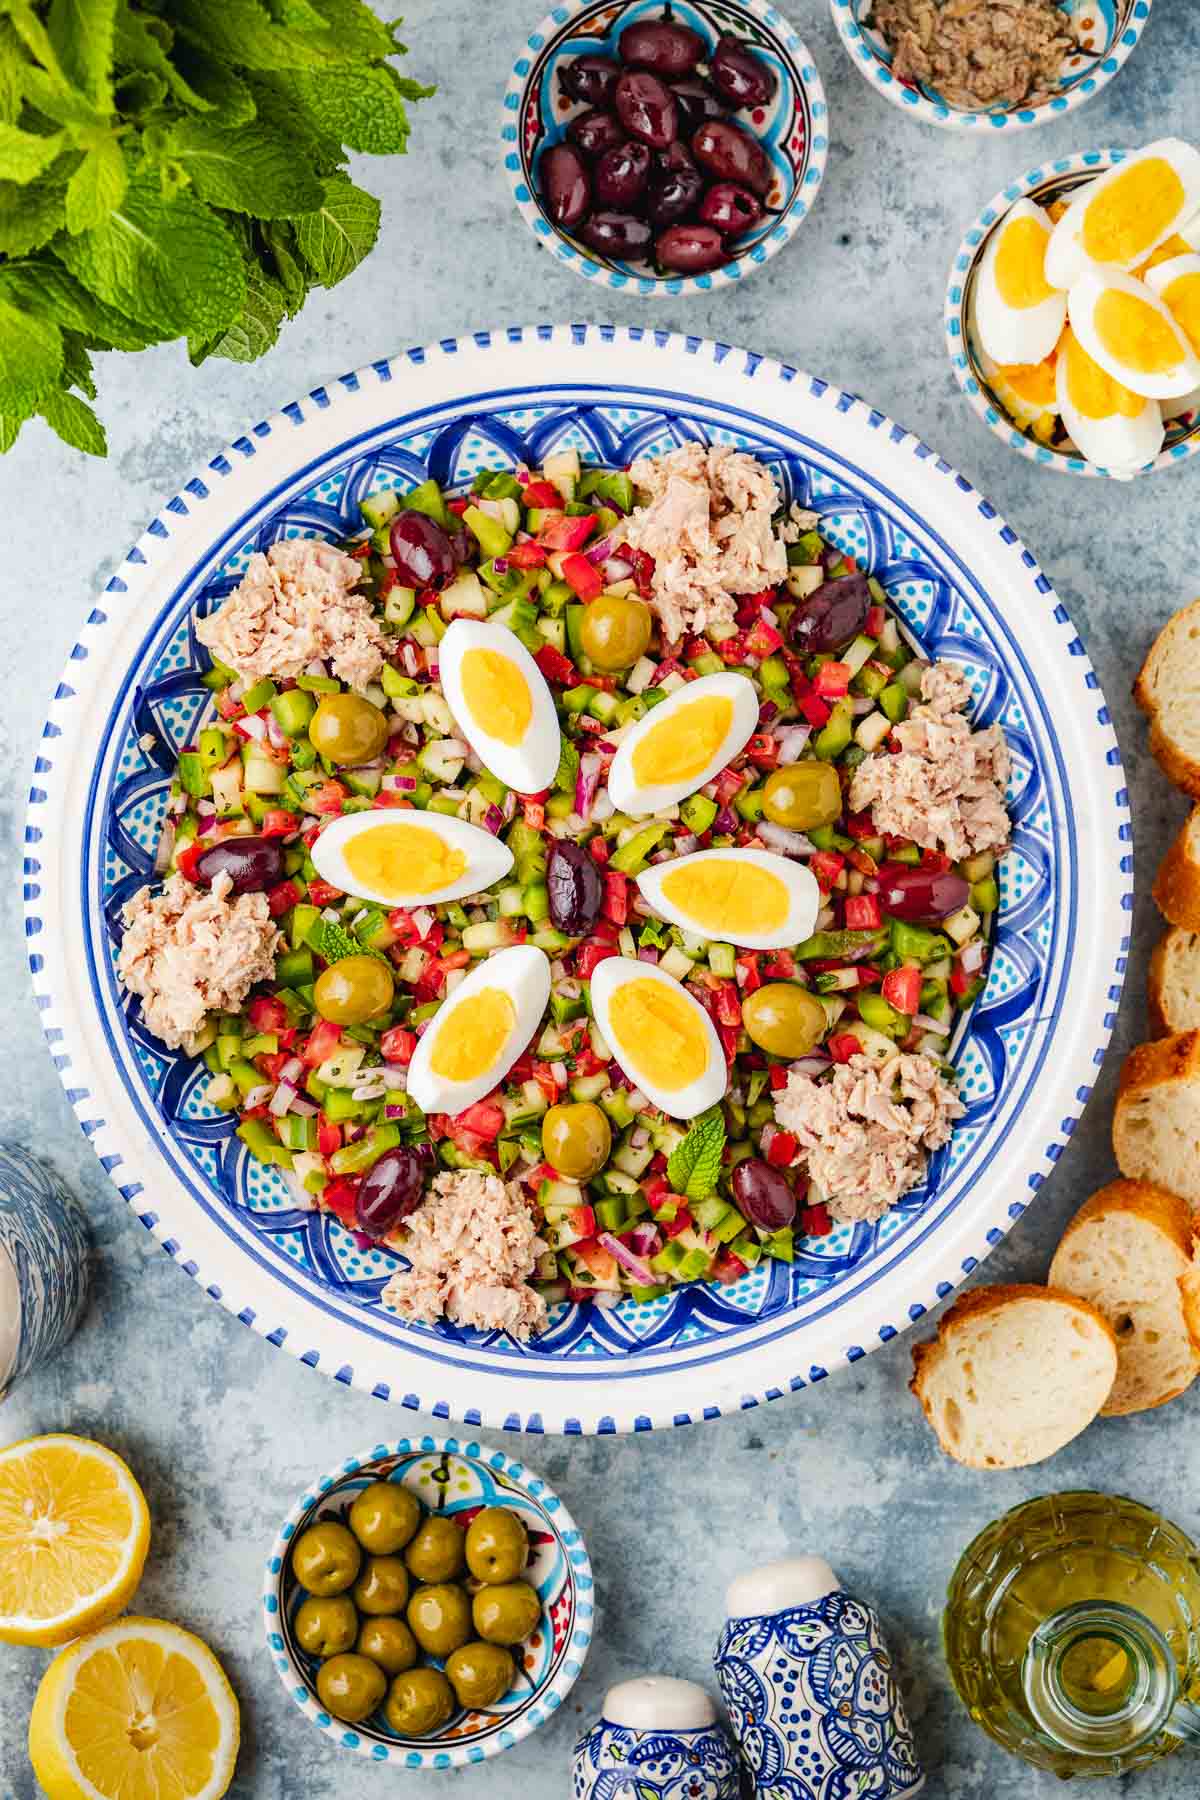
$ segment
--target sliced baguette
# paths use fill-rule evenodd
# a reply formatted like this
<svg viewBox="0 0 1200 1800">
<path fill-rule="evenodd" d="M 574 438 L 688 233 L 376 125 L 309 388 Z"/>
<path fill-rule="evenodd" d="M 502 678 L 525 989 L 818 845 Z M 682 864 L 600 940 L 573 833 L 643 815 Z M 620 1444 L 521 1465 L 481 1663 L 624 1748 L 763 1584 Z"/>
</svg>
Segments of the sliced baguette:
<svg viewBox="0 0 1200 1800">
<path fill-rule="evenodd" d="M 1148 979 L 1148 1008 L 1152 1032 L 1159 1036 L 1200 1028 L 1200 934 L 1177 926 L 1167 931 L 1159 941 L 1151 957 Z"/>
<path fill-rule="evenodd" d="M 1138 1046 L 1127 1057 L 1120 1073 L 1113 1119 L 1113 1145 L 1120 1172 L 1129 1179 L 1145 1181 L 1167 1189 L 1195 1206 L 1200 1203 L 1200 1031 L 1186 1031 Z"/>
<path fill-rule="evenodd" d="M 1190 930 L 1200 930 L 1200 807 L 1195 807 L 1170 846 L 1160 866 L 1153 888 L 1153 897 L 1160 911 L 1170 924 Z"/>
<path fill-rule="evenodd" d="M 1132 694 L 1150 720 L 1150 750 L 1169 779 L 1185 792 L 1200 799 L 1200 600 L 1176 613 L 1158 634 L 1135 682 Z"/>
<path fill-rule="evenodd" d="M 1111 1392 L 1118 1368 L 1116 1339 L 1109 1324 L 1095 1307 L 1071 1294 L 1032 1285 L 979 1287 L 962 1296 L 942 1318 L 936 1339 L 913 1348 L 914 1374 L 910 1385 L 946 1453 L 968 1467 L 993 1469 L 1025 1467 L 1051 1456 L 1078 1435 L 1097 1416 Z"/>
<path fill-rule="evenodd" d="M 1117 1180 L 1090 1196 L 1069 1224 L 1051 1263 L 1049 1284 L 1091 1302 L 1104 1316 L 1115 1331 L 1118 1351 L 1118 1375 L 1102 1412 L 1109 1415 L 1130 1413 L 1159 1406 L 1186 1390 L 1200 1372 L 1200 1319 L 1192 1296 L 1185 1297 L 1183 1283 L 1192 1271 L 1193 1215 L 1188 1204 L 1163 1188 L 1139 1181 Z"/>
</svg>

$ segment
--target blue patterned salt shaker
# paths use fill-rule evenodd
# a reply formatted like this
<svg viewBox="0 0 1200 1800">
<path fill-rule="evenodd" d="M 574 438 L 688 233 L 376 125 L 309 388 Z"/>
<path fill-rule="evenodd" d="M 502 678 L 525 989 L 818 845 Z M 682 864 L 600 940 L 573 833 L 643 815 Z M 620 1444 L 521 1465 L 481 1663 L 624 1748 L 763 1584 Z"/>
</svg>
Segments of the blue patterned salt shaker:
<svg viewBox="0 0 1200 1800">
<path fill-rule="evenodd" d="M 576 1745 L 573 1767 L 574 1800 L 737 1800 L 739 1789 L 738 1759 L 733 1743 L 718 1718 L 716 1706 L 706 1691 L 689 1681 L 660 1675 L 635 1678 L 608 1689 L 601 1717 Z"/>
<path fill-rule="evenodd" d="M 74 1332 L 85 1306 L 88 1286 L 90 1245 L 85 1216 L 79 1204 L 53 1172 L 18 1146 L 0 1145 L 0 1400 L 27 1374 L 64 1344 Z"/>
<path fill-rule="evenodd" d="M 714 1657 L 717 1679 L 743 1759 L 751 1773 L 756 1800 L 884 1800 L 918 1794 L 925 1780 L 892 1671 L 892 1661 L 874 1610 L 845 1591 L 828 1562 L 807 1555 L 764 1565 L 734 1580 L 727 1593 L 727 1620 Z"/>
</svg>

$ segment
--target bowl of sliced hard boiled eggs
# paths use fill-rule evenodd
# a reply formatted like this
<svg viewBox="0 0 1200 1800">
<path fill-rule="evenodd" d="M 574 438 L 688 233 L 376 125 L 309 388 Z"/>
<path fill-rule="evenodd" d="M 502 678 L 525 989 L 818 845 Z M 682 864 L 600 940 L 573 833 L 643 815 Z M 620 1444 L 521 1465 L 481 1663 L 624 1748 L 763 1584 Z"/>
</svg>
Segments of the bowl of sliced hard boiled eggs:
<svg viewBox="0 0 1200 1800">
<path fill-rule="evenodd" d="M 1104 150 L 1075 154 L 1036 169 L 998 195 L 970 226 L 952 264 L 946 307 L 947 344 L 957 381 L 986 423 L 1014 449 L 1042 466 L 1071 474 L 1127 479 L 1172 465 L 1200 451 L 1200 149 L 1171 137 L 1136 151 Z"/>
</svg>

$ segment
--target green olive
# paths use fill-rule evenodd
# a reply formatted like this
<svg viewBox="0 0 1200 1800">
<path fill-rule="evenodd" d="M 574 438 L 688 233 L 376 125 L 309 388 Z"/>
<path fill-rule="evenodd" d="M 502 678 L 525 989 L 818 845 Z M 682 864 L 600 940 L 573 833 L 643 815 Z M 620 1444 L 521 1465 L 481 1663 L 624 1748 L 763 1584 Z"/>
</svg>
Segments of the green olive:
<svg viewBox="0 0 1200 1800">
<path fill-rule="evenodd" d="M 456 1709 L 453 1690 L 445 1675 L 439 1670 L 422 1666 L 399 1675 L 392 1683 L 384 1710 L 389 1727 L 400 1737 L 421 1737 L 440 1729 L 452 1716 Z"/>
<path fill-rule="evenodd" d="M 445 1583 L 417 1589 L 408 1605 L 407 1622 L 417 1642 L 427 1654 L 443 1659 L 471 1639 L 471 1604 L 463 1588 L 455 1584 Z"/>
<path fill-rule="evenodd" d="M 580 624 L 580 640 L 584 652 L 596 668 L 605 671 L 617 671 L 629 668 L 645 653 L 651 640 L 652 619 L 649 607 L 643 601 L 627 596 L 602 594 L 584 607 Z"/>
<path fill-rule="evenodd" d="M 514 1659 L 508 1650 L 497 1645 L 477 1641 L 471 1642 L 452 1653 L 446 1661 L 445 1673 L 452 1685 L 460 1705 L 465 1708 L 480 1709 L 492 1706 L 511 1688 L 515 1675 Z"/>
<path fill-rule="evenodd" d="M 341 1026 L 360 1025 L 380 1015 L 390 1007 L 394 993 L 394 982 L 389 966 L 373 956 L 351 955 L 329 966 L 317 978 L 314 991 L 316 1008 L 321 1017 Z"/>
<path fill-rule="evenodd" d="M 418 1660 L 418 1647 L 410 1629 L 402 1619 L 392 1617 L 364 1618 L 358 1635 L 357 1652 L 379 1665 L 389 1677 L 393 1677 L 415 1666 Z"/>
<path fill-rule="evenodd" d="M 762 806 L 766 819 L 787 828 L 803 831 L 832 823 L 838 819 L 843 809 L 841 786 L 837 771 L 831 764 L 814 760 L 805 760 L 773 770 L 764 784 Z"/>
<path fill-rule="evenodd" d="M 383 751 L 388 739 L 388 725 L 384 713 L 369 701 L 352 693 L 344 693 L 326 697 L 318 706 L 309 724 L 309 740 L 318 753 L 336 765 L 353 765 L 369 762 Z"/>
<path fill-rule="evenodd" d="M 422 1507 L 415 1495 L 402 1485 L 388 1481 L 375 1481 L 362 1491 L 352 1505 L 349 1516 L 349 1525 L 357 1539 L 367 1551 L 377 1555 L 391 1555 L 403 1549 L 415 1535 L 422 1518 Z"/>
<path fill-rule="evenodd" d="M 326 1597 L 309 1597 L 298 1607 L 293 1624 L 294 1636 L 301 1649 L 310 1655 L 326 1659 L 350 1650 L 354 1645 L 358 1629 L 358 1616 L 354 1603 L 347 1594 Z"/>
<path fill-rule="evenodd" d="M 351 1532 L 342 1524 L 328 1519 L 309 1527 L 293 1545 L 292 1564 L 297 1580 L 311 1594 L 322 1598 L 339 1594 L 350 1588 L 357 1577 L 362 1559 L 361 1549 Z"/>
<path fill-rule="evenodd" d="M 387 1689 L 387 1679 L 382 1669 L 362 1655 L 340 1654 L 323 1663 L 317 1675 L 317 1691 L 322 1704 L 329 1713 L 346 1722 L 359 1722 L 369 1717 L 382 1703 Z"/>
<path fill-rule="evenodd" d="M 515 1580 L 524 1570 L 528 1555 L 528 1535 L 524 1523 L 516 1513 L 505 1507 L 488 1507 L 476 1515 L 468 1530 L 466 1540 L 466 1558 L 471 1574 L 485 1584 L 504 1584 Z"/>
<path fill-rule="evenodd" d="M 489 1643 L 510 1646 L 518 1644 L 527 1639 L 537 1627 L 541 1617 L 541 1601 L 535 1589 L 522 1580 L 502 1585 L 485 1587 L 476 1594 L 472 1602 L 472 1615 L 475 1628 L 480 1638 Z"/>
<path fill-rule="evenodd" d="M 828 1028 L 828 1015 L 819 998 L 804 988 L 789 982 L 767 983 L 744 999 L 742 1009 L 743 1025 L 753 1042 L 769 1054 L 790 1059 L 806 1055 L 822 1040 Z"/>
<path fill-rule="evenodd" d="M 368 1615 L 394 1615 L 402 1612 L 409 1599 L 410 1587 L 409 1572 L 399 1556 L 374 1556 L 367 1559 L 353 1590 L 354 1601 L 361 1613 Z"/>
<path fill-rule="evenodd" d="M 465 1566 L 465 1535 L 462 1528 L 452 1517 L 442 1514 L 433 1514 L 425 1520 L 405 1550 L 405 1560 L 410 1572 L 419 1582 L 438 1583 L 453 1580 L 461 1574 Z"/>
<path fill-rule="evenodd" d="M 591 1179 L 606 1163 L 611 1149 L 611 1130 L 608 1119 L 599 1106 L 590 1102 L 555 1105 L 544 1115 L 542 1126 L 542 1145 L 544 1157 L 563 1178 L 581 1182 Z"/>
</svg>

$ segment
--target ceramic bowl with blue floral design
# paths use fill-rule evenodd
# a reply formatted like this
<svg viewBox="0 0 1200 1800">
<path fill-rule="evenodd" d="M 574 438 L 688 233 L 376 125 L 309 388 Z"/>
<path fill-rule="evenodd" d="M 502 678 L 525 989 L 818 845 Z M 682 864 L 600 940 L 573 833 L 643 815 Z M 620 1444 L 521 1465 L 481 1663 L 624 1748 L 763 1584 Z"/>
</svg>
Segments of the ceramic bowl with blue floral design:
<svg viewBox="0 0 1200 1800">
<path fill-rule="evenodd" d="M 348 1459 L 318 1479 L 296 1502 L 282 1525 L 265 1562 L 263 1618 L 268 1651 L 288 1695 L 303 1714 L 332 1741 L 371 1760 L 407 1770 L 452 1768 L 483 1762 L 520 1742 L 553 1716 L 576 1681 L 588 1651 L 593 1629 L 594 1585 L 586 1544 L 565 1505 L 546 1481 L 506 1453 L 462 1438 L 406 1437 Z M 306 1595 L 292 1567 L 291 1544 L 312 1525 L 329 1520 L 345 1523 L 354 1500 L 369 1484 L 380 1481 L 398 1483 L 416 1496 L 426 1513 L 453 1516 L 465 1528 L 484 1507 L 503 1507 L 520 1517 L 528 1534 L 531 1557 L 523 1578 L 537 1590 L 542 1606 L 541 1622 L 533 1635 L 513 1652 L 518 1667 L 512 1689 L 489 1709 L 459 1709 L 440 1730 L 428 1736 L 405 1738 L 392 1731 L 382 1711 L 353 1726 L 332 1717 L 322 1704 L 315 1685 L 320 1662 L 299 1647 L 294 1628 L 296 1614 Z"/>
<path fill-rule="evenodd" d="M 621 261 L 603 256 L 553 221 L 541 201 L 540 163 L 547 150 L 564 139 L 569 120 L 588 109 L 563 91 L 562 70 L 584 53 L 615 56 L 618 36 L 634 23 L 663 20 L 663 0 L 563 0 L 529 35 L 516 60 L 503 101 L 501 128 L 502 158 L 519 211 L 539 243 L 578 274 L 600 286 L 648 297 L 675 297 L 706 292 L 744 279 L 791 240 L 813 207 L 825 170 L 829 142 L 826 96 L 810 51 L 770 0 L 672 0 L 671 19 L 696 31 L 712 49 L 723 34 L 734 35 L 776 75 L 776 94 L 770 105 L 730 114 L 734 121 L 756 138 L 772 164 L 773 182 L 764 202 L 766 214 L 751 230 L 728 240 L 729 259 L 718 268 L 698 275 L 667 274 L 646 261 Z"/>
<path fill-rule="evenodd" d="M 1112 81 L 1132 54 L 1145 30 L 1153 0 L 1060 0 L 1061 9 L 1077 23 L 1080 48 L 1064 62 L 1055 91 L 1038 103 L 966 110 L 950 104 L 932 87 L 901 80 L 893 71 L 891 45 L 872 24 L 873 0 L 830 0 L 832 15 L 842 41 L 854 65 L 873 88 L 905 114 L 942 129 L 1016 132 L 1049 122 L 1084 104 Z"/>
</svg>

